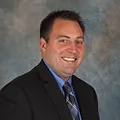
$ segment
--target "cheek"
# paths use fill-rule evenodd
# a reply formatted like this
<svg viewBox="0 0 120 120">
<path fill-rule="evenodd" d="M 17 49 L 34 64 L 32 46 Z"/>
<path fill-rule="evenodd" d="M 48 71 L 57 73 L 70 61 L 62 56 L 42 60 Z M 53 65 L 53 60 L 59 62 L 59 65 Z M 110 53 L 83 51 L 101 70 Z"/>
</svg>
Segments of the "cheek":
<svg viewBox="0 0 120 120">
<path fill-rule="evenodd" d="M 85 49 L 83 48 L 81 53 L 82 53 L 83 56 L 84 54 Z"/>
<path fill-rule="evenodd" d="M 56 55 L 60 55 L 64 50 L 65 48 L 61 46 L 60 46 L 53 48 L 53 50 Z"/>
<path fill-rule="evenodd" d="M 84 47 L 80 47 L 79 49 L 79 53 L 82 54 L 84 54 Z"/>
<path fill-rule="evenodd" d="M 53 53 L 53 49 L 51 47 L 47 47 L 45 53 L 46 58 L 50 60 L 50 59 L 54 54 Z"/>
<path fill-rule="evenodd" d="M 68 48 L 69 47 L 65 45 L 61 45 L 55 44 L 57 45 L 51 45 L 53 46 L 48 48 L 48 52 L 50 55 L 51 53 L 53 57 L 57 57 L 58 55 L 58 57 L 66 53 L 66 52 Z"/>
<path fill-rule="evenodd" d="M 50 58 L 48 59 L 53 59 L 54 58 L 55 59 L 59 54 L 59 49 L 57 47 L 57 49 L 53 46 L 54 47 L 50 47 L 48 50 L 47 48 L 47 56 Z"/>
</svg>

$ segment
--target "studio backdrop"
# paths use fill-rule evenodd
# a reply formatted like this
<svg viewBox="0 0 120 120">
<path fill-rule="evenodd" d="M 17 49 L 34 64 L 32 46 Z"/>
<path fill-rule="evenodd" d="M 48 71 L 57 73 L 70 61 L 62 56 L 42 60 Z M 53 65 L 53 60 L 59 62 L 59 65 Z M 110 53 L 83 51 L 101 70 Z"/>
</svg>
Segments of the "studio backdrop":
<svg viewBox="0 0 120 120">
<path fill-rule="evenodd" d="M 42 19 L 50 12 L 54 10 L 63 9 L 73 10 L 80 14 L 83 18 L 85 22 L 86 29 L 85 38 L 85 48 L 86 46 L 84 60 L 77 72 L 75 74 L 82 79 L 93 86 L 97 92 L 99 104 L 99 111 L 101 120 L 120 120 L 120 0 L 0 0 L 0 89 L 6 84 L 16 77 L 30 70 L 39 63 L 41 59 L 41 55 L 39 47 L 39 26 Z"/>
</svg>

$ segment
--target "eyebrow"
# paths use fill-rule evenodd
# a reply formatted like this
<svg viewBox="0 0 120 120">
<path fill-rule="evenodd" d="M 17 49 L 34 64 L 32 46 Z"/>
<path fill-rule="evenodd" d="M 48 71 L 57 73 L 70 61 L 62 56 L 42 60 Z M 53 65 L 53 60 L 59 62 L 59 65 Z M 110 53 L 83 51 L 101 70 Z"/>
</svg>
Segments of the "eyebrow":
<svg viewBox="0 0 120 120">
<path fill-rule="evenodd" d="M 71 37 L 64 35 L 59 35 L 58 34 L 57 39 L 59 38 L 63 38 L 61 37 L 65 38 L 70 39 Z M 78 39 L 82 39 L 80 38 L 84 39 L 84 37 L 83 36 L 79 36 L 75 38 Z"/>
</svg>

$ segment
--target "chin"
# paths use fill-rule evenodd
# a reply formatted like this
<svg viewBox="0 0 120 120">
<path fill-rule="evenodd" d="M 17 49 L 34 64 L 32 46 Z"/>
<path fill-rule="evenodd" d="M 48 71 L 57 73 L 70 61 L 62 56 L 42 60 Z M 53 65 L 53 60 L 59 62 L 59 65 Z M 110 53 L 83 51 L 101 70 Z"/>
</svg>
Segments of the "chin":
<svg viewBox="0 0 120 120">
<path fill-rule="evenodd" d="M 70 76 L 74 74 L 76 72 L 74 71 L 70 71 L 65 74 L 69 74 L 67 75 Z"/>
</svg>

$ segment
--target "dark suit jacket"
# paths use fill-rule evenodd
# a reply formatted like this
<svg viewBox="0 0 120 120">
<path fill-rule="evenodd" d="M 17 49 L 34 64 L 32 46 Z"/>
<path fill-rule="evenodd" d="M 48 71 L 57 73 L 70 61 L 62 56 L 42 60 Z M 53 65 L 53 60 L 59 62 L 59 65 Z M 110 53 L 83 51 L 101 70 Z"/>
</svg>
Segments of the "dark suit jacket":
<svg viewBox="0 0 120 120">
<path fill-rule="evenodd" d="M 3 88 L 0 92 L 0 120 L 72 120 L 72 118 L 68 108 L 65 101 L 64 97 L 61 92 L 58 85 L 53 76 L 48 69 L 42 60 L 38 66 L 37 66 L 29 72 L 15 79 Z M 74 76 L 73 77 L 73 87 L 75 91 L 82 118 L 82 120 L 99 120 L 98 110 L 98 106 L 96 94 L 94 90 L 91 86 Z"/>
</svg>

